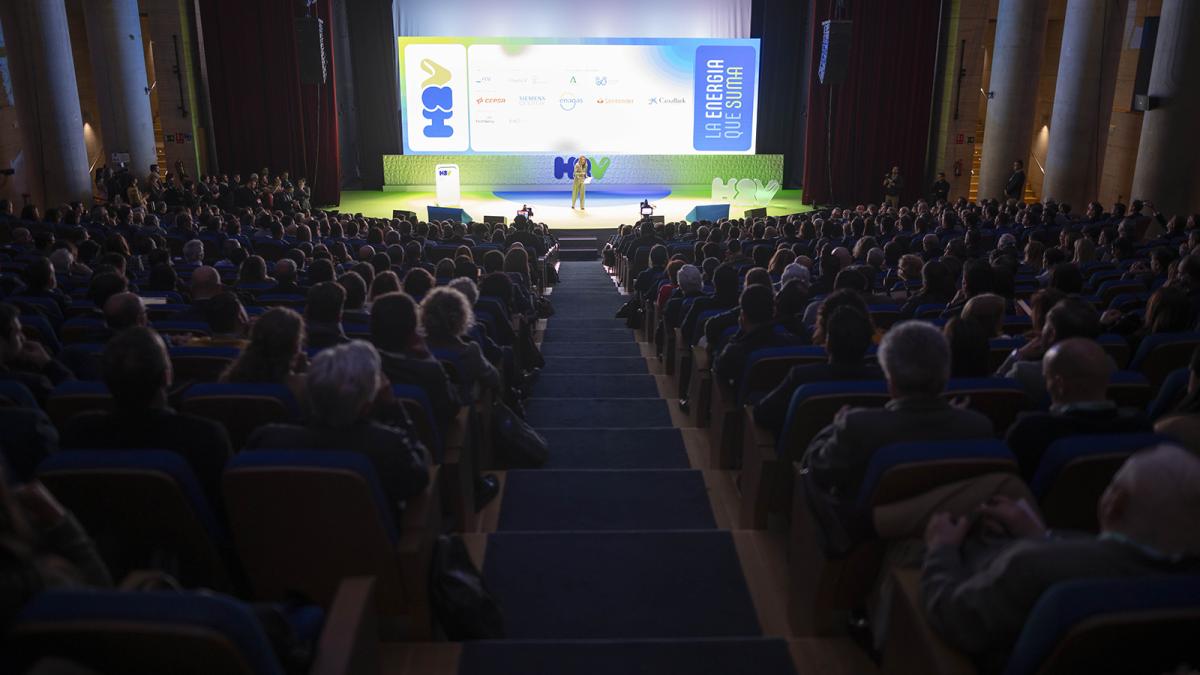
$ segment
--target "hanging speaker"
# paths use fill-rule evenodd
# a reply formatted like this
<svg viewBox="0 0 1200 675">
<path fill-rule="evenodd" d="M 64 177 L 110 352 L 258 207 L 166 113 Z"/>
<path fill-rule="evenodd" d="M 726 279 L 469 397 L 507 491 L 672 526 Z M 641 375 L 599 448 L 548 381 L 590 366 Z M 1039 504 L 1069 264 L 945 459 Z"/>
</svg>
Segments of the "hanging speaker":
<svg viewBox="0 0 1200 675">
<path fill-rule="evenodd" d="M 315 17 L 300 17 L 295 20 L 296 47 L 300 77 L 303 84 L 324 84 L 327 79 L 327 58 L 323 20 Z"/>
<path fill-rule="evenodd" d="M 845 79 L 849 54 L 851 22 L 847 20 L 827 20 L 822 23 L 822 39 L 818 74 L 821 84 L 836 84 L 841 82 Z"/>
</svg>

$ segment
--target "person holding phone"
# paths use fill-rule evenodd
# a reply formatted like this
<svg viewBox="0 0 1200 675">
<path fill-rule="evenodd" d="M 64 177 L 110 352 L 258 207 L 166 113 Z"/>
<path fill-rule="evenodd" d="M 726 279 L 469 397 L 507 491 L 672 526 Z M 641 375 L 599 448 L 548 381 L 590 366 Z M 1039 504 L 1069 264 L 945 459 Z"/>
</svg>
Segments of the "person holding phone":
<svg viewBox="0 0 1200 675">
<path fill-rule="evenodd" d="M 571 208 L 574 209 L 576 200 L 578 199 L 581 210 L 585 210 L 584 202 L 586 181 L 588 173 L 588 161 L 585 156 L 580 155 L 575 163 L 573 171 L 572 203 Z"/>
</svg>

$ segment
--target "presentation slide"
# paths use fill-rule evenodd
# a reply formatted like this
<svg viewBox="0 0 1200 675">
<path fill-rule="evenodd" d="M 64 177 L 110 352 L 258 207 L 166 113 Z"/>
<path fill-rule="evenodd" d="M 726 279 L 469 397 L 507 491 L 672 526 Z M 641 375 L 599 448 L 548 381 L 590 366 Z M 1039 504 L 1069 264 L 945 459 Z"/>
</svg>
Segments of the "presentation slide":
<svg viewBox="0 0 1200 675">
<path fill-rule="evenodd" d="M 754 153 L 759 49 L 758 39 L 618 39 L 400 38 L 399 43 L 404 152 L 410 154 L 608 153 L 642 155 Z"/>
</svg>

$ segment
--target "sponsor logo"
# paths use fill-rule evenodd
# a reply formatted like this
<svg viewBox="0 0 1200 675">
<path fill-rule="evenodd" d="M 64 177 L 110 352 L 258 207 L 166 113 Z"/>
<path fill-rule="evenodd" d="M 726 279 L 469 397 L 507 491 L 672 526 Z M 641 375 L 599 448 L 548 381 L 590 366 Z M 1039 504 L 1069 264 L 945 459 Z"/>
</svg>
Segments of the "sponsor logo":
<svg viewBox="0 0 1200 675">
<path fill-rule="evenodd" d="M 565 111 L 572 111 L 580 104 L 584 102 L 583 98 L 569 93 L 565 93 L 560 96 L 559 103 L 560 108 Z"/>
<path fill-rule="evenodd" d="M 606 86 L 608 82 L 607 76 L 597 76 L 593 79 L 596 86 Z"/>
<path fill-rule="evenodd" d="M 539 95 L 522 95 L 518 97 L 518 104 L 524 106 L 541 106 L 546 104 L 546 97 Z"/>
<path fill-rule="evenodd" d="M 502 97 L 477 97 L 476 102 L 477 105 L 494 104 L 502 104 L 506 103 L 506 98 Z"/>
<path fill-rule="evenodd" d="M 454 128 L 446 123 L 453 117 L 453 96 L 452 89 L 445 85 L 452 79 L 449 71 L 429 58 L 421 60 L 420 68 L 429 76 L 421 83 L 421 99 L 424 117 L 430 122 L 423 130 L 424 137 L 433 138 L 447 138 L 454 134 Z"/>
<path fill-rule="evenodd" d="M 553 165 L 553 175 L 556 180 L 565 178 L 573 179 L 575 165 L 577 157 L 563 157 L 559 156 L 554 158 Z M 598 181 L 603 179 L 611 165 L 612 161 L 610 157 L 600 157 L 595 160 L 587 159 L 587 175 Z"/>
<path fill-rule="evenodd" d="M 684 97 L 663 97 L 657 96 L 648 98 L 648 105 L 678 105 L 687 103 L 687 99 Z"/>
<path fill-rule="evenodd" d="M 629 105 L 634 103 L 634 99 L 630 98 L 598 98 L 595 103 L 602 105 Z"/>
</svg>

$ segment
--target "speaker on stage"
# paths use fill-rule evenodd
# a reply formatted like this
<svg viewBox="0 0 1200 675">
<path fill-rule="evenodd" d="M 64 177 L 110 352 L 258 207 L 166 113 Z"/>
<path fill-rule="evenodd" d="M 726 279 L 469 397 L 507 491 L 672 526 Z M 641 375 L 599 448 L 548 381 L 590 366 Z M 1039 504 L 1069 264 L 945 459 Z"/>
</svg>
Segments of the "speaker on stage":
<svg viewBox="0 0 1200 675">
<path fill-rule="evenodd" d="M 505 225 L 507 222 L 507 217 L 505 216 L 485 215 L 483 218 L 485 224 L 494 224 Z"/>
<path fill-rule="evenodd" d="M 296 51 L 301 82 L 305 84 L 324 84 L 327 78 L 328 62 L 324 34 L 324 22 L 320 18 L 312 17 L 300 17 L 295 20 Z"/>
<path fill-rule="evenodd" d="M 748 210 L 744 212 L 744 218 L 748 219 L 763 218 L 767 217 L 767 209 L 764 207 Z"/>
<path fill-rule="evenodd" d="M 851 38 L 851 22 L 847 20 L 827 20 L 822 23 L 822 40 L 819 66 L 818 71 L 819 79 L 822 84 L 839 84 L 845 79 Z"/>
<path fill-rule="evenodd" d="M 427 206 L 427 217 L 430 222 L 437 221 L 444 221 L 448 220 L 454 222 L 470 223 L 473 219 L 461 208 L 455 208 L 432 206 Z"/>
<path fill-rule="evenodd" d="M 408 220 L 412 222 L 416 222 L 416 213 L 412 211 L 394 209 L 392 217 L 396 219 Z"/>
</svg>

